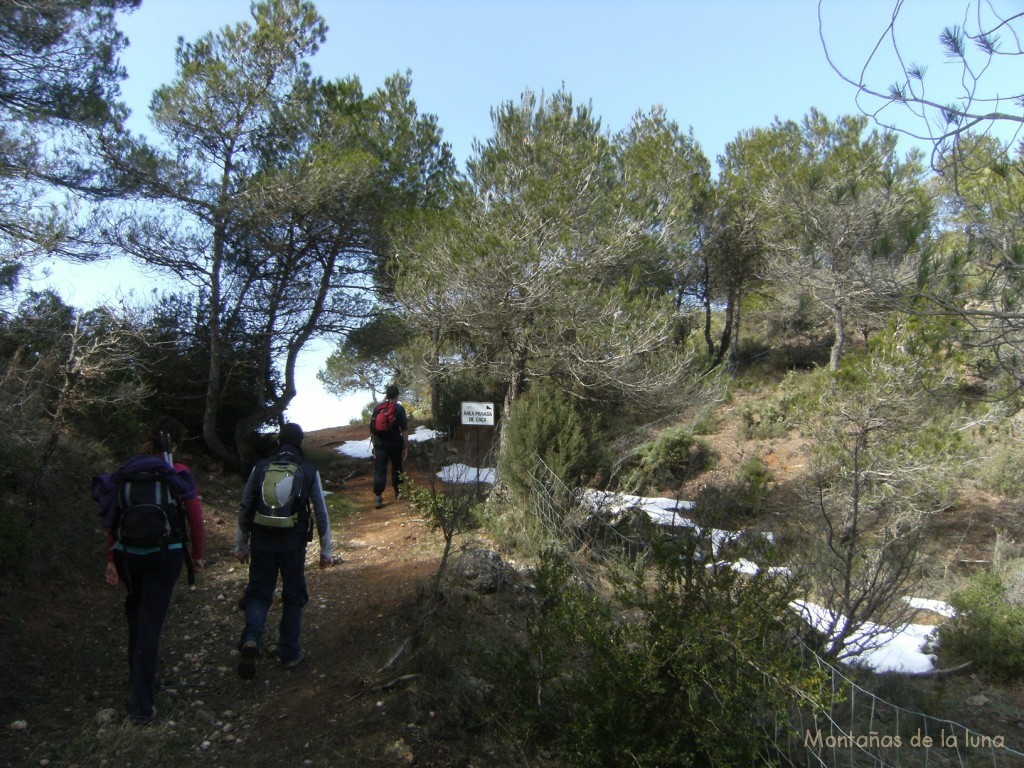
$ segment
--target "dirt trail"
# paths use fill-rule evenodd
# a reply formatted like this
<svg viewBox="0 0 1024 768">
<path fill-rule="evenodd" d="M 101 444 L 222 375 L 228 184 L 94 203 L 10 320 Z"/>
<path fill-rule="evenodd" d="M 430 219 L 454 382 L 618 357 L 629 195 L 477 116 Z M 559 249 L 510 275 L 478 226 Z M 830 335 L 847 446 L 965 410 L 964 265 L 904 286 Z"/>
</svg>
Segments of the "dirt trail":
<svg viewBox="0 0 1024 768">
<path fill-rule="evenodd" d="M 302 765 L 401 765 L 415 758 L 417 765 L 436 764 L 423 753 L 414 756 L 416 723 L 408 722 L 408 712 L 389 712 L 388 685 L 398 673 L 382 669 L 413 631 L 420 594 L 435 575 L 443 542 L 405 501 L 389 500 L 382 509 L 374 510 L 370 461 L 344 458 L 334 450 L 344 439 L 364 440 L 364 426 L 308 433 L 304 447 L 320 468 L 330 504 L 352 510 L 333 526 L 334 552 L 343 561 L 334 568 L 318 570 L 319 546 L 310 544 L 307 569 L 310 601 L 304 610 L 302 640 L 309 656 L 296 670 L 283 670 L 274 659 L 260 659 L 255 681 L 238 680 L 235 647 L 244 620 L 237 606 L 248 572 L 231 557 L 241 479 L 211 474 L 194 465 L 203 497 L 207 536 L 207 566 L 192 589 L 180 580 L 164 632 L 159 666 L 158 723 L 147 730 L 122 725 L 125 679 L 123 593 L 103 586 L 101 561 L 97 561 L 97 582 L 81 585 L 76 595 L 55 594 L 45 614 L 36 606 L 12 647 L 12 657 L 26 659 L 11 682 L 17 697 L 3 696 L 4 725 L 16 719 L 28 723 L 25 731 L 5 727 L 0 738 L 0 765 L 93 765 L 87 757 L 113 756 L 107 765 L 125 765 L 118 748 L 99 744 L 114 737 L 130 755 L 132 738 L 152 741 L 162 757 L 176 756 L 166 765 L 261 766 Z M 268 641 L 272 641 L 280 613 L 276 603 L 268 618 Z M 49 639 L 45 647 L 24 647 L 40 636 Z M 407 468 L 414 481 L 423 479 L 414 464 Z"/>
<path fill-rule="evenodd" d="M 304 612 L 303 642 L 309 658 L 290 672 L 262 658 L 254 681 L 238 680 L 236 645 L 244 621 L 238 606 L 248 575 L 231 555 L 242 478 L 219 473 L 188 456 L 202 488 L 207 535 L 207 567 L 192 590 L 181 580 L 165 627 L 157 692 L 158 723 L 144 730 L 123 723 L 125 687 L 123 591 L 104 586 L 100 537 L 81 546 L 92 576 L 75 585 L 64 575 L 1 594 L 0 620 L 0 766 L 209 766 L 219 768 L 277 768 L 281 766 L 467 766 L 522 764 L 514 754 L 491 752 L 474 719 L 460 716 L 460 703 L 437 689 L 420 688 L 412 670 L 387 663 L 416 632 L 444 545 L 440 534 L 430 531 L 409 502 L 399 501 L 374 510 L 370 460 L 345 458 L 335 450 L 345 440 L 366 440 L 365 426 L 354 426 L 308 433 L 304 448 L 319 467 L 333 508 L 335 553 L 344 561 L 334 569 L 317 569 L 318 545 L 310 545 L 307 572 L 310 600 Z M 994 530 L 1007 530 L 1010 542 L 1020 541 L 1020 504 L 972 497 L 966 505 L 938 516 L 926 563 L 934 575 L 990 557 Z M 928 697 L 958 721 L 969 721 L 982 733 L 1004 735 L 1010 744 L 1024 743 L 1020 686 L 997 686 L 970 675 L 936 679 Z M 796 451 L 782 440 L 771 440 L 767 446 L 721 444 L 720 449 L 733 466 L 752 451 L 779 458 L 793 471 Z M 471 465 L 482 451 L 463 435 L 463 443 L 440 446 Z M 413 458 L 407 468 L 413 480 L 425 485 L 430 479 Z M 916 689 L 906 686 L 888 693 L 907 695 L 910 708 L 919 705 Z M 276 605 L 268 618 L 269 639 L 280 616 Z M 69 509 L 66 514 L 91 514 L 91 510 Z"/>
<path fill-rule="evenodd" d="M 311 545 L 307 573 L 311 598 L 304 615 L 303 641 L 309 657 L 296 671 L 284 671 L 271 660 L 262 661 L 254 685 L 233 679 L 234 668 L 228 671 L 225 688 L 236 715 L 230 733 L 245 742 L 232 752 L 246 753 L 246 766 L 291 763 L 298 755 L 315 765 L 326 764 L 395 765 L 413 758 L 415 724 L 406 722 L 406 714 L 389 711 L 388 689 L 399 675 L 395 667 L 383 669 L 414 632 L 420 595 L 435 576 L 442 543 L 407 501 L 394 501 L 388 488 L 383 509 L 373 509 L 372 467 L 368 460 L 340 459 L 319 464 L 328 492 L 341 496 L 356 511 L 334 527 L 335 554 L 343 559 L 339 566 L 321 571 L 312 565 L 319 553 L 316 544 Z M 307 452 L 318 455 L 335 450 L 344 440 L 365 440 L 363 426 L 311 433 L 307 438 Z M 241 626 L 241 614 L 236 613 L 226 648 L 230 649 Z M 425 480 L 412 460 L 406 470 L 416 483 Z M 275 606 L 267 626 L 273 626 L 277 616 Z M 279 727 L 268 730 L 262 724 L 275 722 Z M 340 488 L 338 473 L 348 477 Z M 287 695 L 267 695 L 276 690 Z"/>
</svg>

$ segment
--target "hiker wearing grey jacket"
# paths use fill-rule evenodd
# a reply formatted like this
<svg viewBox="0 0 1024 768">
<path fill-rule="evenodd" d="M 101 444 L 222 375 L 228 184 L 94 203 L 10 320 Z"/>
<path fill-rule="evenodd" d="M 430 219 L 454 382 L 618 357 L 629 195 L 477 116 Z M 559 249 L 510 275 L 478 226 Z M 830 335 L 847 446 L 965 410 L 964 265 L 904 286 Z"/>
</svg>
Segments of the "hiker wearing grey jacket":
<svg viewBox="0 0 1024 768">
<path fill-rule="evenodd" d="M 258 502 L 262 489 L 263 470 L 274 458 L 264 459 L 257 463 L 247 481 L 240 506 L 234 556 L 242 563 L 249 562 L 249 581 L 239 607 L 245 612 L 246 622 L 239 643 L 240 658 L 238 672 L 243 679 L 254 678 L 256 661 L 262 650 L 267 615 L 271 606 L 279 573 L 282 581 L 282 613 L 279 626 L 278 654 L 283 667 L 291 669 L 299 665 L 306 653 L 300 644 L 302 610 L 309 598 L 305 576 L 306 546 L 311 541 L 314 522 L 319 537 L 320 553 L 319 566 L 325 568 L 334 565 L 330 525 L 319 473 L 304 457 L 301 446 L 303 433 L 298 424 L 283 425 L 278 438 L 278 458 L 290 459 L 302 469 L 302 487 L 296 491 L 297 523 L 291 527 L 272 527 L 256 522 Z"/>
</svg>

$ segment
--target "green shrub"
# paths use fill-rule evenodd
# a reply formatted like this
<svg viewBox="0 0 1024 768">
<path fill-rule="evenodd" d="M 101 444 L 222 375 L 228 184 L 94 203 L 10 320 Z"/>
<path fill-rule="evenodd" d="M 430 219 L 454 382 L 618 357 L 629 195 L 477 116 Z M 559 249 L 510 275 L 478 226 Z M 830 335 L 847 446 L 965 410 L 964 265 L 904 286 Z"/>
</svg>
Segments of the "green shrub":
<svg viewBox="0 0 1024 768">
<path fill-rule="evenodd" d="M 620 486 L 628 491 L 657 493 L 665 489 L 675 488 L 702 472 L 714 468 L 718 456 L 708 442 L 701 439 L 685 428 L 671 428 L 662 431 L 655 440 L 640 446 L 633 451 L 626 463 Z"/>
<path fill-rule="evenodd" d="M 790 416 L 783 400 L 777 398 L 773 398 L 768 400 L 744 403 L 740 411 L 741 423 L 741 435 L 747 439 L 766 439 L 785 436 L 791 427 L 789 420 Z"/>
<path fill-rule="evenodd" d="M 448 493 L 435 487 L 424 487 L 416 484 L 407 478 L 402 491 L 403 496 L 410 499 L 415 509 L 422 514 L 429 529 L 441 532 L 446 544 L 439 564 L 435 584 L 435 591 L 440 591 L 440 586 L 456 535 L 479 527 L 479 504 L 476 495 L 470 492 L 454 490 Z"/>
<path fill-rule="evenodd" d="M 541 554 L 551 543 L 552 535 L 541 516 L 531 511 L 528 505 L 517 502 L 509 496 L 502 497 L 495 494 L 489 498 L 481 516 L 481 525 L 504 552 L 513 553 L 516 558 L 532 562 L 539 558 Z"/>
<path fill-rule="evenodd" d="M 502 689 L 515 698 L 506 703 L 513 709 L 501 720 L 524 729 L 539 747 L 554 748 L 570 764 L 585 766 L 761 765 L 772 748 L 775 720 L 785 721 L 794 687 L 806 692 L 811 706 L 821 683 L 811 671 L 802 669 L 778 624 L 790 598 L 785 585 L 769 576 L 743 577 L 728 568 L 710 569 L 676 546 L 656 559 L 663 564 L 651 572 L 637 574 L 618 586 L 613 600 L 603 599 L 574 580 L 566 564 L 549 555 L 540 569 L 537 608 L 530 630 L 530 648 L 501 654 L 518 660 L 503 667 Z"/>
<path fill-rule="evenodd" d="M 978 472 L 978 480 L 984 490 L 1014 499 L 1024 498 L 1024 457 L 1018 445 L 1000 445 L 982 464 Z"/>
<path fill-rule="evenodd" d="M 950 603 L 957 611 L 956 617 L 939 626 L 939 648 L 947 666 L 969 660 L 982 673 L 1001 678 L 1019 678 L 1024 676 L 1024 606 L 1009 602 L 1002 579 L 990 570 L 974 576 L 965 588 L 951 596 Z"/>
<path fill-rule="evenodd" d="M 728 529 L 741 528 L 765 508 L 770 493 L 773 476 L 763 460 L 756 456 L 746 459 L 731 477 L 723 479 L 713 477 L 702 483 L 695 495 L 689 498 L 700 511 L 704 523 L 716 527 Z"/>
<path fill-rule="evenodd" d="M 697 435 L 710 435 L 714 434 L 720 429 L 722 421 L 722 416 L 713 409 L 709 407 L 702 410 L 698 416 L 694 421 L 692 428 L 693 433 Z"/>
<path fill-rule="evenodd" d="M 752 513 L 756 514 L 762 507 L 773 477 L 771 471 L 762 459 L 756 456 L 751 456 L 743 462 L 739 469 L 738 484 L 741 504 Z"/>
<path fill-rule="evenodd" d="M 600 474 L 604 462 L 601 447 L 594 430 L 589 427 L 575 400 L 554 386 L 538 381 L 516 404 L 504 421 L 505 445 L 500 468 L 500 477 L 518 497 L 528 495 L 531 477 L 540 459 L 570 489 L 576 488 L 584 480 Z"/>
</svg>

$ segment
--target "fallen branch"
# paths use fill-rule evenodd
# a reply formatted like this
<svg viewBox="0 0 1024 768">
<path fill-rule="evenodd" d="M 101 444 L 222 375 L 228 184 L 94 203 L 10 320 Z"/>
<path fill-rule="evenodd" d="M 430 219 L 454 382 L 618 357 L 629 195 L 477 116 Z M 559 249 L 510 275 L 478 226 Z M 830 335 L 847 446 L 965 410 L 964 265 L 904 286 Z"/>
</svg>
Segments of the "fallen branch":
<svg viewBox="0 0 1024 768">
<path fill-rule="evenodd" d="M 411 642 L 412 638 L 410 637 L 406 639 L 382 667 L 378 670 L 378 674 L 382 673 L 395 665 L 399 658 L 401 658 L 407 650 Z"/>
<path fill-rule="evenodd" d="M 907 676 L 917 678 L 929 678 L 949 676 L 962 672 L 972 666 L 973 661 L 967 661 L 954 667 L 942 669 L 935 669 L 923 672 L 911 673 Z"/>
<path fill-rule="evenodd" d="M 391 690 L 417 679 L 422 676 L 418 673 L 412 673 L 366 685 L 363 689 L 349 697 L 346 701 L 351 701 L 363 695 L 368 692 L 374 692 Z"/>
</svg>

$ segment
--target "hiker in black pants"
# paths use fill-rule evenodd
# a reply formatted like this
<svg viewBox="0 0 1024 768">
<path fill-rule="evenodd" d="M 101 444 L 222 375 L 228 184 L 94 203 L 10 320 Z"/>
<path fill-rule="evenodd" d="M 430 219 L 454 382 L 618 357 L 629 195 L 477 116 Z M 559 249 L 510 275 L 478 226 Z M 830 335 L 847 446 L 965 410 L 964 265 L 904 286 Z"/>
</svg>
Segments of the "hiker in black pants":
<svg viewBox="0 0 1024 768">
<path fill-rule="evenodd" d="M 262 651 L 262 641 L 279 574 L 282 582 L 281 616 L 278 631 L 278 657 L 284 669 L 295 669 L 307 655 L 300 643 L 302 611 L 308 600 L 305 566 L 307 546 L 315 526 L 319 539 L 319 568 L 328 568 L 340 562 L 332 556 L 331 529 L 319 472 L 304 456 L 301 446 L 305 434 L 298 424 L 288 423 L 282 426 L 278 436 L 278 453 L 257 463 L 251 473 L 244 489 L 240 507 L 234 555 L 242 563 L 249 563 L 249 580 L 239 607 L 245 614 L 245 626 L 238 644 L 239 650 L 238 674 L 243 679 L 254 679 L 256 672 L 256 662 Z M 288 495 L 288 516 L 275 519 L 266 515 L 268 490 L 275 494 Z"/>
<path fill-rule="evenodd" d="M 151 426 L 145 453 L 130 460 L 118 472 L 97 476 L 93 482 L 93 496 L 100 504 L 107 541 L 106 583 L 114 587 L 123 583 L 127 590 L 124 607 L 128 625 L 128 657 L 130 676 L 127 704 L 128 715 L 134 723 L 145 725 L 155 719 L 154 694 L 158 652 L 162 628 L 170 606 L 174 586 L 184 566 L 188 565 L 191 584 L 192 573 L 203 569 L 204 530 L 202 509 L 195 482 L 187 466 L 173 461 L 172 452 L 185 438 L 185 427 L 172 417 L 162 417 Z M 131 537 L 139 535 L 139 526 L 126 521 L 132 513 L 127 509 L 155 509 L 154 502 L 161 499 L 171 511 L 165 519 L 170 522 L 170 534 L 160 533 L 160 541 L 136 541 Z M 134 496 L 147 493 L 150 497 L 139 500 Z M 160 477 L 159 487 L 152 478 Z"/>
<path fill-rule="evenodd" d="M 392 482 L 396 500 L 399 496 L 403 470 L 403 463 L 408 451 L 408 419 L 404 408 L 397 400 L 400 391 L 396 385 L 390 385 L 386 391 L 386 399 L 374 408 L 370 422 L 370 428 L 374 460 L 374 482 L 375 508 L 383 507 L 383 493 L 387 484 L 389 460 L 392 468 Z"/>
</svg>

